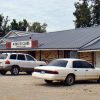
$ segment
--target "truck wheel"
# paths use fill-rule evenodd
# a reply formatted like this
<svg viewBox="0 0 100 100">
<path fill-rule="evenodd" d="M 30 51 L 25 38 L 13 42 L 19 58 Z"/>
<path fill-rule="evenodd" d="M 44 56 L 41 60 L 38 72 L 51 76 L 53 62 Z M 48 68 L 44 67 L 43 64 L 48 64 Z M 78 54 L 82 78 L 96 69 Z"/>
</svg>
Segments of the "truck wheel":
<svg viewBox="0 0 100 100">
<path fill-rule="evenodd" d="M 68 75 L 64 81 L 64 85 L 66 86 L 70 86 L 74 84 L 75 80 L 75 79 L 74 75 L 70 75 L 72 74 Z"/>
<path fill-rule="evenodd" d="M 13 75 L 18 75 L 19 73 L 19 68 L 15 66 L 13 68 L 12 66 L 11 73 Z"/>
<path fill-rule="evenodd" d="M 52 82 L 52 80 L 45 80 L 45 81 L 47 84 L 51 84 Z"/>
<path fill-rule="evenodd" d="M 0 71 L 1 74 L 4 75 L 5 75 L 7 71 L 2 71 L 4 70 Z"/>
</svg>

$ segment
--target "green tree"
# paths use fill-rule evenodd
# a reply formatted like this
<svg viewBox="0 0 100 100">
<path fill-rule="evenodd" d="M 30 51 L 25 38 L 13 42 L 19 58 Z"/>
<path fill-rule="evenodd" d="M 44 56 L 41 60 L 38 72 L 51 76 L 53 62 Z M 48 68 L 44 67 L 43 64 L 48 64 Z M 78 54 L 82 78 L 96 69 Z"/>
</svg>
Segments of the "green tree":
<svg viewBox="0 0 100 100">
<path fill-rule="evenodd" d="M 39 22 L 35 22 L 31 25 L 33 26 L 29 26 L 29 30 L 30 32 L 34 32 L 41 33 L 46 32 L 46 30 L 47 24 L 45 23 L 41 25 Z"/>
<path fill-rule="evenodd" d="M 10 25 L 11 30 L 18 30 L 18 24 L 16 20 L 17 19 L 13 19 L 13 20 Z"/>
<path fill-rule="evenodd" d="M 90 27 L 91 25 L 91 12 L 89 4 L 88 6 L 88 1 L 86 0 L 79 0 L 83 2 L 82 3 L 80 2 L 76 2 L 75 5 L 76 10 L 75 11 L 73 14 L 76 18 L 77 19 L 73 22 L 75 22 L 75 26 L 76 28 L 85 27 Z"/>
<path fill-rule="evenodd" d="M 22 31 L 26 31 L 27 28 L 29 24 L 28 23 L 26 19 L 23 19 L 23 21 L 19 21 L 18 26 L 18 30 Z"/>
<path fill-rule="evenodd" d="M 4 16 L 0 14 L 0 32 L 2 29 L 2 25 L 4 17 Z"/>
<path fill-rule="evenodd" d="M 93 8 L 92 13 L 92 17 L 93 25 L 100 25 L 100 0 L 91 0 L 92 2 L 92 6 Z"/>
<path fill-rule="evenodd" d="M 26 19 L 23 19 L 23 31 L 27 31 L 26 30 L 29 25 L 29 24 Z"/>
<path fill-rule="evenodd" d="M 4 17 L 3 25 L 2 28 L 4 35 L 9 31 L 9 24 L 8 26 L 9 19 L 7 15 L 5 19 Z"/>
<path fill-rule="evenodd" d="M 28 27 L 28 23 L 26 19 L 22 19 L 24 20 L 22 21 L 17 22 L 16 19 L 12 19 L 14 20 L 12 21 L 10 26 L 11 28 L 11 30 L 17 30 L 22 31 L 26 31 L 27 27 Z"/>
<path fill-rule="evenodd" d="M 9 30 L 9 28 L 8 24 L 9 20 L 8 16 L 6 16 L 6 19 L 1 13 L 0 16 L 0 36 L 4 36 Z"/>
</svg>

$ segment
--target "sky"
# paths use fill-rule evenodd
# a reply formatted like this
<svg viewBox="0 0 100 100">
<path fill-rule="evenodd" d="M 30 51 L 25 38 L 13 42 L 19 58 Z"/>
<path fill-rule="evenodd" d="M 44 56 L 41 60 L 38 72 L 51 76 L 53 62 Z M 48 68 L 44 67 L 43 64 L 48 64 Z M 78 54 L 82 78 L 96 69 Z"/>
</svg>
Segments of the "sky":
<svg viewBox="0 0 100 100">
<path fill-rule="evenodd" d="M 73 14 L 73 13 L 75 10 L 74 3 L 80 0 L 0 0 L 0 14 L 3 14 L 5 16 L 9 16 L 10 21 L 12 21 L 12 19 L 17 19 L 15 20 L 20 21 L 24 19 L 25 19 L 29 22 L 31 23 L 36 22 L 45 23 L 49 26 L 47 26 L 47 31 L 50 32 L 55 31 L 59 31 L 73 29 L 75 28 L 74 22 L 72 22 L 76 19 L 75 18 Z"/>
</svg>

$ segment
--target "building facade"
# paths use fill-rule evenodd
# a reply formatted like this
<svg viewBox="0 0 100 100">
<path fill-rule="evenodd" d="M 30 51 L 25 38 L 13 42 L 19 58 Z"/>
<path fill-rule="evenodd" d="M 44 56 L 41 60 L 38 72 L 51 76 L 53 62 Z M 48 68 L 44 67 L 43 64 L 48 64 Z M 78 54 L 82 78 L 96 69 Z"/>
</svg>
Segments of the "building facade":
<svg viewBox="0 0 100 100">
<path fill-rule="evenodd" d="M 54 59 L 57 58 L 79 58 L 84 59 L 93 64 L 94 66 L 99 67 L 100 67 L 100 32 L 100 27 L 92 27 L 90 28 L 86 28 L 61 31 L 56 32 L 42 33 L 33 33 L 18 31 L 11 31 L 5 36 L 0 40 L 0 51 L 1 53 L 6 52 L 22 52 L 30 54 L 35 57 L 35 58 L 39 60 L 43 60 L 47 62 L 49 62 Z"/>
</svg>

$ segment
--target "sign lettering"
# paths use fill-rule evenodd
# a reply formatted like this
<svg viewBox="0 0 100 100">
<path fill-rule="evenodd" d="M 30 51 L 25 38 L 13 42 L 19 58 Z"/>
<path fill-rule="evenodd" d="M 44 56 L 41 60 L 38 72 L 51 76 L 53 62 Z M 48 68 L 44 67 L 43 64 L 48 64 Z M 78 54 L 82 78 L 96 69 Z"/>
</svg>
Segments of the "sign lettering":
<svg viewBox="0 0 100 100">
<path fill-rule="evenodd" d="M 30 41 L 18 41 L 16 42 L 11 42 L 11 48 L 30 48 L 32 46 L 32 42 Z"/>
</svg>

